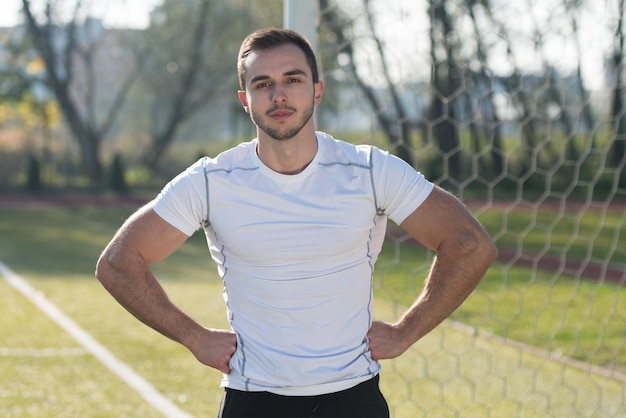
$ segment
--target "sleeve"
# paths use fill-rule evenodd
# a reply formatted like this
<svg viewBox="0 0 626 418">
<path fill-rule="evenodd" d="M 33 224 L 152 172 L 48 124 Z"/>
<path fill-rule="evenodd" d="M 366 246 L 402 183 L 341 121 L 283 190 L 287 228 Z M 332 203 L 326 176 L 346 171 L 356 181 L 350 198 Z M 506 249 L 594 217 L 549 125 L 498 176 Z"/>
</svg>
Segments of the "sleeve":
<svg viewBox="0 0 626 418">
<path fill-rule="evenodd" d="M 420 206 L 433 190 L 434 184 L 425 178 L 423 174 L 417 171 L 403 160 L 385 151 L 374 148 L 371 155 L 372 160 L 373 180 L 379 207 L 386 213 L 391 220 L 398 224 L 405 220 L 412 212 Z"/>
<path fill-rule="evenodd" d="M 153 206 L 153 210 L 167 222 L 187 235 L 190 236 L 202 226 L 206 219 L 207 210 L 205 176 L 204 171 L 204 159 L 201 159 L 193 165 L 170 181 L 161 191 L 155 199 Z"/>
</svg>

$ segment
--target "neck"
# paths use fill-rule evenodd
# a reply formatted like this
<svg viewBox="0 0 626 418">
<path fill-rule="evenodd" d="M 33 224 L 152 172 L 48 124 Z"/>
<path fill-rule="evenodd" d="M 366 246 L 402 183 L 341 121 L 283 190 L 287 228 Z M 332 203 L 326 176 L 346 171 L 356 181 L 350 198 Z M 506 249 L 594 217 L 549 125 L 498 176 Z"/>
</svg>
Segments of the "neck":
<svg viewBox="0 0 626 418">
<path fill-rule="evenodd" d="M 297 174 L 303 171 L 310 163 L 316 155 L 318 147 L 317 140 L 314 132 L 306 136 L 299 136 L 285 140 L 277 140 L 259 135 L 257 149 L 257 153 L 262 162 L 271 169 L 279 173 L 290 175 Z"/>
</svg>

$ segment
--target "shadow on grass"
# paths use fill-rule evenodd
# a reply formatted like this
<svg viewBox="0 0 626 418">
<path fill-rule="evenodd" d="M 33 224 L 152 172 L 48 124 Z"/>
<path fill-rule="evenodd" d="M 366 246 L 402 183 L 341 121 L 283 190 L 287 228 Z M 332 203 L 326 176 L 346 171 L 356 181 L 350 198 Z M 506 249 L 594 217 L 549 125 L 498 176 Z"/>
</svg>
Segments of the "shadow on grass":
<svg viewBox="0 0 626 418">
<path fill-rule="evenodd" d="M 36 277 L 65 276 L 69 278 L 74 276 L 78 279 L 93 277 L 96 262 L 101 252 L 120 226 L 136 210 L 127 208 L 104 208 L 88 206 L 78 207 L 46 207 L 19 209 L 0 209 L 0 259 L 9 264 L 11 268 L 25 275 Z M 207 259 L 207 268 L 215 272 L 203 235 L 201 231 L 193 236 L 171 257 L 171 261 L 160 263 L 155 266 L 157 270 L 169 278 L 186 280 L 185 266 L 202 258 Z"/>
</svg>

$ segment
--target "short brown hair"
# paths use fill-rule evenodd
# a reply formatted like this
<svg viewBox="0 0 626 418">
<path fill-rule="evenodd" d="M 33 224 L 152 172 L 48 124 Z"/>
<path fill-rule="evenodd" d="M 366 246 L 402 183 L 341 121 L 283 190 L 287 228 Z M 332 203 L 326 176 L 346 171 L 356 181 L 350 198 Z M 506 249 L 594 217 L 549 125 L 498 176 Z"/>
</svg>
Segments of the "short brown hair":
<svg viewBox="0 0 626 418">
<path fill-rule="evenodd" d="M 311 70 L 313 82 L 316 83 L 319 81 L 319 76 L 315 54 L 308 40 L 300 34 L 290 29 L 274 28 L 265 28 L 252 33 L 245 38 L 241 45 L 238 56 L 237 68 L 241 90 L 245 90 L 245 78 L 246 70 L 245 61 L 249 54 L 254 51 L 270 49 L 291 43 L 299 47 L 303 52 L 307 62 Z"/>
</svg>

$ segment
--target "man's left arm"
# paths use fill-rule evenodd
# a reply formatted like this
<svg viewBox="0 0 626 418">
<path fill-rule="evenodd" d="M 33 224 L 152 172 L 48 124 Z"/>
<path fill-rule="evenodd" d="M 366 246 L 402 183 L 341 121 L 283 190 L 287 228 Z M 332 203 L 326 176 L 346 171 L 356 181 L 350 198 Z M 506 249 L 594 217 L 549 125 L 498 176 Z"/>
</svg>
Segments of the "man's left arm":
<svg viewBox="0 0 626 418">
<path fill-rule="evenodd" d="M 454 312 L 476 287 L 497 255 L 497 250 L 486 231 L 457 198 L 436 186 L 427 199 L 399 225 L 409 234 L 424 246 L 435 251 L 436 255 L 430 270 L 423 290 L 415 302 L 396 323 L 375 321 L 368 333 L 369 345 L 372 356 L 376 360 L 394 358 L 400 355 Z"/>
</svg>

